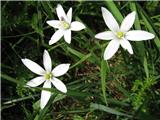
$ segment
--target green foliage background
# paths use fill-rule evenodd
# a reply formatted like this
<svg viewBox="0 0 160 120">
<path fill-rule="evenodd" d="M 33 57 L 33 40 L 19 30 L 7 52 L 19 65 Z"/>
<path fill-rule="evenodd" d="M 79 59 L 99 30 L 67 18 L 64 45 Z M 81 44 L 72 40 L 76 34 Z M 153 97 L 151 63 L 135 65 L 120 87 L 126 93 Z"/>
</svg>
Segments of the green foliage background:
<svg viewBox="0 0 160 120">
<path fill-rule="evenodd" d="M 57 120 L 158 120 L 160 117 L 160 40 L 160 3 L 157 1 L 130 2 L 124 1 L 119 2 L 103 1 L 58 1 L 3 1 L 1 4 L 1 47 L 1 92 L 1 103 L 2 120 Z M 103 61 L 103 52 L 108 43 L 108 42 L 98 40 L 94 38 L 95 34 L 108 29 L 104 22 L 101 13 L 101 8 L 102 6 L 110 10 L 117 20 L 120 23 L 127 14 L 134 10 L 137 12 L 136 20 L 133 28 L 145 30 L 154 33 L 157 37 L 153 40 L 138 42 L 132 42 L 132 46 L 134 50 L 134 54 L 132 55 L 120 48 L 118 53 L 109 61 Z M 60 78 L 66 85 L 68 89 L 68 94 L 62 94 L 53 88 L 49 89 L 53 94 L 45 109 L 40 110 L 39 103 L 41 87 L 33 88 L 28 88 L 24 87 L 27 81 L 33 78 L 35 75 L 26 68 L 21 62 L 21 58 L 28 58 L 42 65 L 42 57 L 44 49 L 48 50 L 52 58 L 53 66 L 55 66 L 61 63 L 71 63 L 71 67 L 68 73 L 64 76 Z M 79 32 L 72 32 L 72 43 L 68 44 L 64 42 L 63 38 L 55 44 L 49 47 L 48 42 L 55 30 L 46 24 L 46 20 L 57 19 L 55 8 L 59 2 L 67 12 L 71 6 L 73 9 L 73 20 L 77 20 L 83 22 L 87 27 L 86 29 Z"/>
</svg>

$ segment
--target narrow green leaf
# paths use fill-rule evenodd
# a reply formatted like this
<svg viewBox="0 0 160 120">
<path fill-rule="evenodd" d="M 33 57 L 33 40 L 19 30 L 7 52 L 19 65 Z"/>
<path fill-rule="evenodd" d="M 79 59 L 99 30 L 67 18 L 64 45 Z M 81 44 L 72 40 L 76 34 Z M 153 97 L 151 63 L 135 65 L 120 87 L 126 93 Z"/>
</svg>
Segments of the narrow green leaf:
<svg viewBox="0 0 160 120">
<path fill-rule="evenodd" d="M 4 79 L 17 84 L 20 84 L 20 82 L 16 80 L 16 79 L 9 76 L 5 74 L 1 74 L 1 77 Z"/>
<path fill-rule="evenodd" d="M 141 29 L 139 18 L 138 14 L 136 14 L 135 22 L 134 23 L 134 27 L 137 29 Z M 130 9 L 133 11 L 137 11 L 135 12 L 138 13 L 137 10 L 135 2 L 130 2 L 129 5 L 130 5 Z"/>
<path fill-rule="evenodd" d="M 43 36 L 43 29 L 41 25 L 42 24 L 38 24 L 42 21 L 40 20 L 41 14 L 41 12 L 38 12 L 38 14 L 34 13 L 32 17 L 32 21 L 31 25 L 34 30 L 39 34 L 42 36 Z M 38 18 L 38 19 L 37 20 L 37 18 Z"/>
<path fill-rule="evenodd" d="M 62 42 L 64 43 L 57 44 L 54 46 L 50 47 L 48 44 L 44 46 L 48 47 L 48 50 L 49 52 L 55 49 L 60 46 L 64 45 L 66 43 Z"/>
<path fill-rule="evenodd" d="M 53 102 L 54 103 L 61 100 L 65 98 L 67 96 L 64 94 L 58 94 L 55 98 Z"/>
<path fill-rule="evenodd" d="M 114 114 L 120 116 L 132 117 L 132 116 L 118 111 L 112 108 L 104 106 L 104 105 L 93 103 L 91 103 L 90 108 L 94 110 L 99 110 L 104 111 L 108 113 Z"/>
<path fill-rule="evenodd" d="M 1 106 L 0 111 L 4 111 L 2 110 L 7 109 L 16 105 L 16 104 L 13 103 L 13 104 Z"/>
<path fill-rule="evenodd" d="M 155 34 L 156 38 L 155 36 L 154 41 L 157 47 L 160 48 L 160 41 L 158 37 L 158 32 L 154 30 L 156 30 L 154 27 L 153 23 L 150 18 L 145 12 L 139 4 L 136 4 L 139 9 L 140 9 L 139 12 L 145 24 L 145 25 L 149 31 L 150 32 L 154 34 Z"/>
<path fill-rule="evenodd" d="M 2 103 L 2 105 L 11 104 L 15 103 L 29 99 L 31 99 L 31 98 L 39 96 L 37 93 L 36 95 L 32 95 L 20 98 L 15 99 L 8 101 Z"/>
<path fill-rule="evenodd" d="M 44 2 L 40 2 L 42 6 L 43 7 L 45 12 L 46 12 L 46 16 L 47 14 L 49 18 L 55 18 L 53 16 L 52 9 L 51 11 L 50 7 L 48 3 L 50 1 L 46 1 Z"/>
<path fill-rule="evenodd" d="M 80 58 L 81 60 L 85 55 L 76 50 L 69 47 L 67 47 L 67 50 L 74 55 Z"/>
<path fill-rule="evenodd" d="M 149 78 L 149 74 L 148 65 L 146 57 L 144 57 L 144 63 L 143 64 L 146 75 L 147 78 Z"/>
<path fill-rule="evenodd" d="M 122 14 L 121 13 L 114 2 L 112 1 L 106 1 L 108 0 L 105 1 L 106 5 L 110 11 L 111 11 L 114 16 L 118 21 L 120 24 L 122 22 L 123 18 Z"/>
<path fill-rule="evenodd" d="M 40 100 L 39 100 L 35 102 L 32 106 L 34 110 L 34 111 L 38 111 L 40 108 Z"/>
<path fill-rule="evenodd" d="M 136 47 L 138 52 L 137 53 L 139 56 L 142 64 L 144 59 L 145 53 L 145 49 L 143 41 L 139 41 L 137 42 L 136 43 Z M 134 24 L 135 29 L 140 30 L 141 30 L 141 28 L 138 14 L 137 8 L 135 2 L 130 2 L 129 5 L 130 5 L 130 9 L 133 11 L 136 11 L 137 15 L 136 13 L 136 16 Z"/>
<path fill-rule="evenodd" d="M 116 105 L 126 107 L 130 106 L 129 103 L 127 103 L 123 101 L 117 100 L 113 98 L 107 98 L 108 103 L 111 104 L 116 104 L 114 105 L 118 106 Z"/>
<path fill-rule="evenodd" d="M 3 68 L 11 70 L 15 70 L 13 68 L 8 65 L 2 64 L 3 63 L 0 64 L 1 70 Z"/>
<path fill-rule="evenodd" d="M 93 96 L 93 94 L 86 92 L 77 91 L 73 90 L 69 90 L 67 93 L 67 96 L 79 97 L 80 99 L 80 97 L 83 98 L 91 96 Z"/>
<path fill-rule="evenodd" d="M 93 96 L 93 94 L 79 91 L 73 90 L 68 89 L 68 92 L 65 94 L 63 94 L 64 96 L 67 95 L 68 96 L 81 97 Z M 59 94 L 62 93 L 57 90 L 58 89 L 50 88 L 46 88 L 38 87 L 34 87 L 30 89 L 40 90 L 44 90 L 49 91 L 53 93 Z M 72 88 L 72 87 L 71 86 L 71 88 Z"/>
<path fill-rule="evenodd" d="M 101 83 L 102 91 L 104 100 L 107 106 L 106 92 L 106 81 L 107 67 L 106 62 L 107 61 L 103 60 L 101 62 L 101 71 L 100 69 Z"/>
<path fill-rule="evenodd" d="M 35 118 L 34 119 L 34 120 L 38 120 L 39 116 L 38 113 Z"/>
<path fill-rule="evenodd" d="M 80 60 L 70 67 L 70 69 L 74 68 L 75 67 L 83 62 L 88 59 L 91 55 L 91 53 L 88 54 L 82 58 Z"/>
</svg>

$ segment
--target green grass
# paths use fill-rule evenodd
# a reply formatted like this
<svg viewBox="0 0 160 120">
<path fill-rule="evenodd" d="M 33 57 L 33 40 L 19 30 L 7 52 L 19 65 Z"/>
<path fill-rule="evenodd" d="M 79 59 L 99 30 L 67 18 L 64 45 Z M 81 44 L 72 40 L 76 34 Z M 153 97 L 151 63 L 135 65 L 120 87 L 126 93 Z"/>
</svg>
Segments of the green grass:
<svg viewBox="0 0 160 120">
<path fill-rule="evenodd" d="M 67 2 L 61 1 L 25 1 L 21 2 L 3 1 L 1 4 L 1 79 L 1 118 L 5 120 L 9 120 L 13 119 L 18 120 L 97 120 L 156 120 L 160 119 L 160 90 L 159 86 L 160 82 L 160 12 L 160 6 L 158 1 L 138 2 L 119 1 L 115 2 L 109 1 L 71 1 Z M 113 58 L 107 61 L 103 61 L 103 54 L 108 42 L 95 39 L 94 36 L 98 33 L 108 29 L 104 22 L 101 12 L 101 8 L 102 6 L 108 9 L 115 17 L 120 24 L 124 17 L 132 11 L 136 11 L 137 13 L 136 19 L 132 29 L 140 29 L 154 33 L 156 37 L 154 40 L 135 42 L 131 42 L 134 52 L 133 56 L 121 48 L 120 48 Z M 28 58 L 36 62 L 42 66 L 42 58 L 44 49 L 48 50 L 50 55 L 51 55 L 53 66 L 63 63 L 71 63 L 71 66 L 67 74 L 59 78 L 66 84 L 68 91 L 66 95 L 60 92 L 53 87 L 50 89 L 44 89 L 51 91 L 52 95 L 46 107 L 42 111 L 39 105 L 40 93 L 43 88 L 41 86 L 34 88 L 25 87 L 25 83 L 36 76 L 23 65 L 20 58 Z M 55 31 L 56 30 L 46 24 L 46 20 L 58 19 L 55 8 L 59 2 L 67 12 L 71 6 L 73 9 L 73 15 L 72 19 L 83 22 L 86 26 L 86 29 L 78 32 L 72 32 L 72 40 L 71 44 L 67 44 L 63 38 L 59 41 L 51 46 L 47 45 L 50 38 Z"/>
</svg>

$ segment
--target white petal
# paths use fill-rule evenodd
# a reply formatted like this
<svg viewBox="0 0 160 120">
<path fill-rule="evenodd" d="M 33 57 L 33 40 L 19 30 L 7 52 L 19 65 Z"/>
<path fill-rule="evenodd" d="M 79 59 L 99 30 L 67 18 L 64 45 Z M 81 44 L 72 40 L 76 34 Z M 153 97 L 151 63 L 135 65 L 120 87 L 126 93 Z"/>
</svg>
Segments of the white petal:
<svg viewBox="0 0 160 120">
<path fill-rule="evenodd" d="M 135 20 L 136 12 L 135 11 L 131 13 L 126 16 L 123 21 L 120 28 L 121 31 L 126 32 L 133 26 Z"/>
<path fill-rule="evenodd" d="M 95 39 L 96 38 L 104 40 L 110 40 L 114 38 L 114 34 L 110 31 L 104 31 L 106 32 L 102 32 L 95 35 Z"/>
<path fill-rule="evenodd" d="M 42 90 L 41 95 L 40 106 L 42 110 L 44 107 L 45 107 L 49 100 L 51 95 L 51 92 L 50 91 Z M 51 88 L 51 82 L 47 80 L 44 84 L 43 87 L 44 88 Z"/>
<path fill-rule="evenodd" d="M 36 63 L 30 60 L 25 58 L 26 59 L 21 59 L 24 65 L 30 70 L 36 74 L 40 75 L 44 75 L 45 71 L 43 68 Z"/>
<path fill-rule="evenodd" d="M 51 58 L 47 50 L 44 50 L 43 59 L 43 64 L 46 71 L 50 72 L 52 69 L 52 63 Z"/>
<path fill-rule="evenodd" d="M 43 76 L 39 76 L 41 77 L 37 77 L 33 79 L 28 82 L 27 83 L 28 86 L 32 87 L 36 87 L 43 83 L 45 80 Z"/>
<path fill-rule="evenodd" d="M 56 28 L 61 28 L 61 24 L 60 21 L 56 20 L 51 20 L 47 21 L 47 23 L 48 24 L 53 27 Z"/>
<path fill-rule="evenodd" d="M 74 31 L 79 31 L 83 29 L 85 29 L 84 23 L 83 25 L 81 22 L 75 21 L 71 23 L 71 30 Z"/>
<path fill-rule="evenodd" d="M 69 45 L 71 42 L 71 30 L 66 30 L 64 33 L 64 39 Z"/>
<path fill-rule="evenodd" d="M 72 9 L 71 7 L 67 13 L 67 15 L 69 23 L 71 23 L 72 19 Z"/>
<path fill-rule="evenodd" d="M 115 54 L 119 47 L 119 41 L 117 40 L 113 40 L 110 42 L 109 43 L 105 50 L 104 55 L 104 59 L 107 60 L 109 59 Z"/>
<path fill-rule="evenodd" d="M 102 7 L 101 6 L 102 14 L 102 15 L 106 24 L 111 31 L 115 32 L 119 31 L 119 26 L 117 22 L 113 16 L 106 8 Z"/>
<path fill-rule="evenodd" d="M 64 93 L 68 92 L 67 91 L 67 89 L 64 83 L 60 80 L 56 78 L 53 78 L 53 80 L 51 80 L 52 84 L 60 91 Z"/>
<path fill-rule="evenodd" d="M 50 42 L 49 40 L 49 45 L 51 45 L 55 43 L 59 40 L 60 40 L 60 38 L 64 35 L 64 31 L 60 29 L 56 31 L 52 36 Z"/>
<path fill-rule="evenodd" d="M 63 8 L 60 4 L 58 4 L 56 9 L 57 15 L 60 21 L 64 21 L 62 20 L 68 21 L 68 19 L 65 12 Z"/>
<path fill-rule="evenodd" d="M 126 39 L 133 41 L 139 41 L 152 39 L 156 36 L 153 34 L 145 31 L 137 30 L 133 30 L 126 33 Z"/>
<path fill-rule="evenodd" d="M 55 77 L 56 77 L 60 76 L 64 74 L 68 71 L 70 64 L 61 64 L 57 66 L 53 69 L 53 71 L 52 72 Z"/>
<path fill-rule="evenodd" d="M 133 53 L 132 47 L 128 40 L 124 39 L 120 40 L 120 42 L 121 46 L 125 49 L 127 49 L 130 54 L 134 54 Z"/>
</svg>

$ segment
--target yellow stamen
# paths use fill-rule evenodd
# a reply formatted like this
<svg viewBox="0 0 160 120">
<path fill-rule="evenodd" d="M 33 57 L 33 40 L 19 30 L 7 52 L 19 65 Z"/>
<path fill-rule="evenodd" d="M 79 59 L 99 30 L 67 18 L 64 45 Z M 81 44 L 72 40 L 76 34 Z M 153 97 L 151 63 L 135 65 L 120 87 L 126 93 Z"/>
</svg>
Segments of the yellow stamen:
<svg viewBox="0 0 160 120">
<path fill-rule="evenodd" d="M 117 36 L 120 40 L 123 36 L 124 38 L 124 33 L 122 32 L 117 32 Z"/>
<path fill-rule="evenodd" d="M 70 28 L 70 24 L 64 21 L 61 21 L 61 25 L 62 25 L 64 29 L 69 29 Z"/>
<path fill-rule="evenodd" d="M 50 71 L 48 74 L 47 72 L 44 76 L 46 80 L 50 80 L 53 76 L 53 75 Z"/>
</svg>

